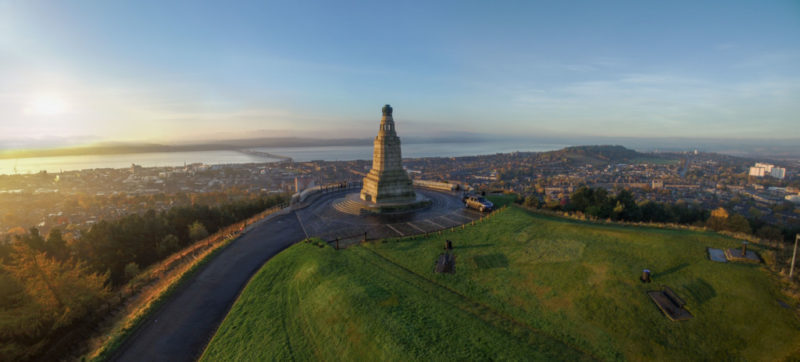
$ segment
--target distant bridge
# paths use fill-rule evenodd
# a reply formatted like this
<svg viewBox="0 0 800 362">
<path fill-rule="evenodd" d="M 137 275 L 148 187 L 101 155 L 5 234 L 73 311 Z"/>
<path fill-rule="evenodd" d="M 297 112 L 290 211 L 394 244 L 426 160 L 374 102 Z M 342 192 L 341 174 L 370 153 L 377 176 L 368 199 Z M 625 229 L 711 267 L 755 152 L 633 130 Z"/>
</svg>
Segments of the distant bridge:
<svg viewBox="0 0 800 362">
<path fill-rule="evenodd" d="M 267 152 L 259 151 L 248 149 L 238 149 L 237 151 L 244 154 L 257 157 L 282 160 L 280 161 L 285 162 L 293 162 L 293 159 L 290 157 L 271 153 Z"/>
</svg>

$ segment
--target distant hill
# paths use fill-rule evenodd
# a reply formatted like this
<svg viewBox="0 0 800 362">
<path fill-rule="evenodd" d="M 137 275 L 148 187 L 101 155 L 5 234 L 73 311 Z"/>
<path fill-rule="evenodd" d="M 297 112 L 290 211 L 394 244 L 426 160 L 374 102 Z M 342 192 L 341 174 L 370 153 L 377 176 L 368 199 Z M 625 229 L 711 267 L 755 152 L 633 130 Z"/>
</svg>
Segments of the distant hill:
<svg viewBox="0 0 800 362">
<path fill-rule="evenodd" d="M 587 146 L 580 146 L 568 147 L 558 151 L 552 151 L 556 153 L 561 153 L 566 157 L 590 157 L 602 160 L 611 161 L 617 161 L 621 162 L 626 161 L 631 161 L 638 158 L 644 157 L 644 154 L 620 145 L 589 145 Z"/>
<path fill-rule="evenodd" d="M 541 161 L 559 161 L 574 165 L 590 164 L 594 166 L 618 163 L 669 162 L 675 159 L 675 154 L 651 153 L 643 153 L 618 145 L 590 145 L 586 146 L 577 146 L 569 147 L 559 150 L 538 153 L 537 156 Z"/>
</svg>

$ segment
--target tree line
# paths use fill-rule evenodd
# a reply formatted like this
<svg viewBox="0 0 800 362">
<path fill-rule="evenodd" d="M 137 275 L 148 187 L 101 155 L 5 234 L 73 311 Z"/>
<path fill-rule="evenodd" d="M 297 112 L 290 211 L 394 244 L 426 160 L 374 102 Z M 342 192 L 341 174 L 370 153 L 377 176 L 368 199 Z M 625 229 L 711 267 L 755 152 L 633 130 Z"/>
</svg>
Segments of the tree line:
<svg viewBox="0 0 800 362">
<path fill-rule="evenodd" d="M 576 213 L 580 213 L 594 219 L 608 219 L 616 221 L 637 222 L 670 223 L 706 227 L 719 231 L 723 230 L 740 233 L 751 234 L 768 240 L 793 240 L 795 234 L 799 231 L 797 227 L 785 226 L 781 227 L 769 224 L 757 218 L 748 218 L 740 214 L 728 211 L 723 208 L 719 208 L 712 211 L 686 203 L 665 203 L 648 200 L 637 202 L 633 194 L 629 191 L 623 189 L 612 195 L 606 189 L 583 186 L 571 194 L 567 201 L 555 200 L 544 202 L 535 195 L 530 195 L 521 200 L 524 206 Z"/>
<path fill-rule="evenodd" d="M 214 206 L 196 205 L 177 207 L 161 212 L 150 210 L 141 214 L 132 214 L 116 220 L 104 220 L 81 232 L 80 237 L 67 244 L 59 229 L 51 229 L 47 236 L 40 235 L 38 229 L 32 228 L 25 234 L 6 238 L 0 245 L 0 360 L 22 360 L 34 358 L 57 336 L 68 331 L 70 326 L 87 316 L 106 302 L 114 289 L 123 285 L 144 268 L 228 225 L 247 218 L 287 200 L 285 195 L 260 196 Z"/>
</svg>

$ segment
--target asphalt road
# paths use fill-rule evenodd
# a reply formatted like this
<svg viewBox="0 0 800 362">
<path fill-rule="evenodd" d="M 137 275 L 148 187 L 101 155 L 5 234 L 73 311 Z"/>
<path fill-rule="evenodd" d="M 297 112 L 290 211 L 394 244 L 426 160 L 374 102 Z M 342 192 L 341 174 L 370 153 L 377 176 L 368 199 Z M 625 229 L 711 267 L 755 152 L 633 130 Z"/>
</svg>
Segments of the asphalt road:
<svg viewBox="0 0 800 362">
<path fill-rule="evenodd" d="M 258 225 L 230 244 L 179 290 L 134 333 L 125 342 L 111 359 L 117 361 L 193 361 L 198 358 L 248 281 L 271 257 L 307 236 L 317 236 L 329 239 L 368 232 L 370 239 L 418 234 L 467 223 L 480 217 L 481 213 L 465 208 L 457 195 L 425 190 L 417 190 L 432 200 L 432 207 L 405 215 L 359 216 L 340 213 L 331 206 L 332 202 L 345 196 L 348 192 L 340 192 L 323 195 L 304 208 L 274 216 Z"/>
<path fill-rule="evenodd" d="M 124 343 L 112 359 L 116 361 L 193 361 L 197 359 L 236 299 L 238 295 L 255 272 L 270 258 L 294 243 L 306 237 L 294 212 L 284 215 L 276 216 L 250 231 L 229 245 L 222 251 L 152 316 Z"/>
</svg>

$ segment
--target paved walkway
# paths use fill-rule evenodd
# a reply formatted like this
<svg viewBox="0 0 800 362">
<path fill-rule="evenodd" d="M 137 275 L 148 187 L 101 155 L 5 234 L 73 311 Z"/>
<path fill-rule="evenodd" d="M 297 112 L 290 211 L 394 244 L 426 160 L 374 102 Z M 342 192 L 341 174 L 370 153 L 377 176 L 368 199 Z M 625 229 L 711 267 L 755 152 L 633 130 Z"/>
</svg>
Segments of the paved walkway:
<svg viewBox="0 0 800 362">
<path fill-rule="evenodd" d="M 327 241 L 333 240 L 339 236 L 344 246 L 362 239 L 366 231 L 368 239 L 373 239 L 421 234 L 468 223 L 481 217 L 481 213 L 474 210 L 465 208 L 458 194 L 419 189 L 414 190 L 422 194 L 432 201 L 432 207 L 407 214 L 396 214 L 365 216 L 359 216 L 347 214 L 337 211 L 332 205 L 335 201 L 343 198 L 350 193 L 358 193 L 357 189 L 323 195 L 317 199 L 309 206 L 297 211 L 297 215 L 309 236 L 315 236 Z"/>
<path fill-rule="evenodd" d="M 368 234 L 370 239 L 415 234 L 463 224 L 480 217 L 481 213 L 466 209 L 457 195 L 417 189 L 434 202 L 431 208 L 406 215 L 356 216 L 341 213 L 332 208 L 331 202 L 353 191 L 339 192 L 323 195 L 304 208 L 271 217 L 252 229 L 226 247 L 197 274 L 179 290 L 126 341 L 111 359 L 117 361 L 192 361 L 197 359 L 242 290 L 253 274 L 259 270 L 266 261 L 284 249 L 308 236 L 331 238 Z"/>
</svg>

